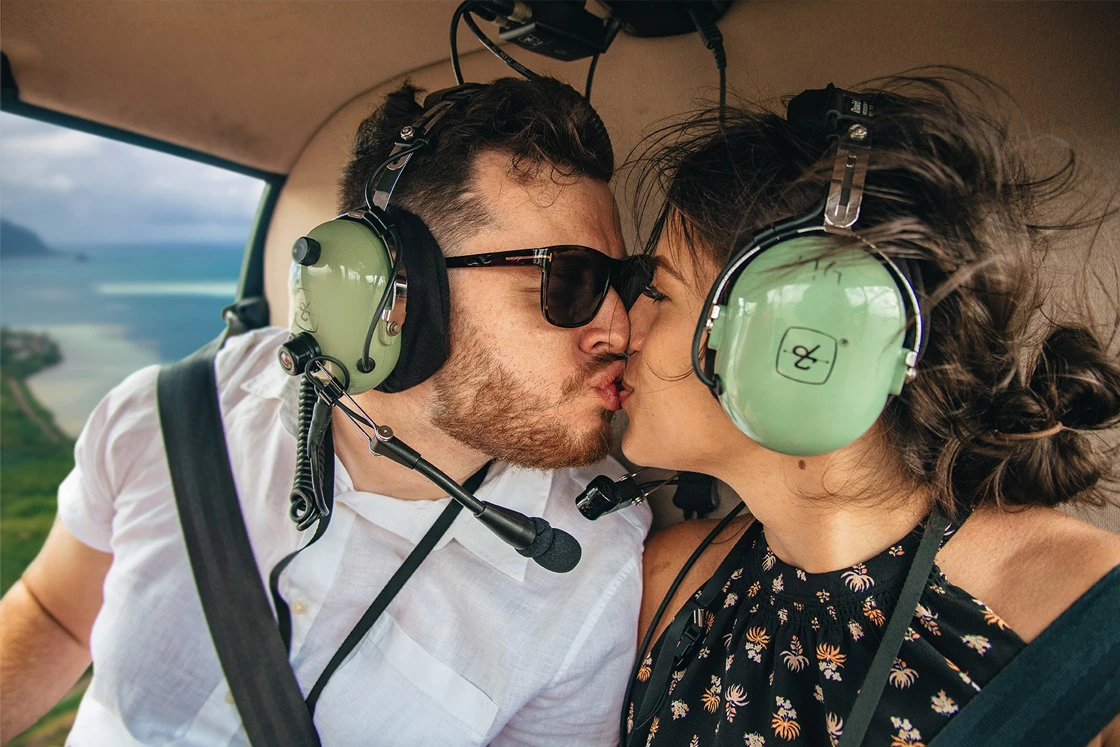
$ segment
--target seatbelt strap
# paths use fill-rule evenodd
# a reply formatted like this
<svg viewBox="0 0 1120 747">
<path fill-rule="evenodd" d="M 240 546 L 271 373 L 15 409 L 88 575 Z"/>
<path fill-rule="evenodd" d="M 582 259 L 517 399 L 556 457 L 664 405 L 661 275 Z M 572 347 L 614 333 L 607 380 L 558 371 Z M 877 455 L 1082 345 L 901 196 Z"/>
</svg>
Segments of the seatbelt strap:
<svg viewBox="0 0 1120 747">
<path fill-rule="evenodd" d="M 638 733 L 660 708 L 666 697 L 672 670 L 688 657 L 707 632 L 707 608 L 715 601 L 732 569 L 742 559 L 737 545 L 723 560 L 717 570 L 699 591 L 686 601 L 663 635 L 664 644 L 653 666 L 646 690 L 636 708 L 636 718 L 630 735 L 625 734 L 625 713 L 623 719 L 621 744 L 628 745 L 632 735 Z M 685 564 L 664 598 L 647 631 L 635 667 L 642 661 L 649 639 L 678 587 L 701 554 L 746 504 L 739 504 L 711 531 Z M 627 691 L 628 702 L 632 684 Z M 631 684 L 635 678 L 636 670 L 631 677 Z M 624 713 L 628 706 L 625 701 L 623 706 Z"/>
<path fill-rule="evenodd" d="M 936 505 L 926 521 L 922 538 L 916 551 L 902 589 L 882 638 L 859 690 L 838 743 L 839 747 L 858 747 L 862 745 L 893 665 L 915 615 L 918 603 L 927 585 L 949 521 Z"/>
<path fill-rule="evenodd" d="M 1024 744 L 1055 745 L 1088 745 L 1120 712 L 1120 582 L 1120 565 L 1108 573 L 1025 648 L 931 740 L 930 747 L 985 745 L 989 747 L 1017 747 Z"/>
<path fill-rule="evenodd" d="M 162 369 L 157 380 L 158 411 L 176 502 L 194 578 L 215 649 L 251 745 L 255 747 L 319 747 L 320 741 L 289 661 L 267 598 L 246 529 L 231 470 L 221 416 L 214 361 L 225 335 L 187 358 Z"/>
</svg>

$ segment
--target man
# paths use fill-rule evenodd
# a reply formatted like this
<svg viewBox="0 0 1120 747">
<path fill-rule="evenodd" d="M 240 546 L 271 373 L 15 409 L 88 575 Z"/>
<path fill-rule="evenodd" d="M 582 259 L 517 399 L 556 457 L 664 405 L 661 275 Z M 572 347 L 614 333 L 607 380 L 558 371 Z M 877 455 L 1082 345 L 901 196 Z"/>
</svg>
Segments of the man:
<svg viewBox="0 0 1120 747">
<path fill-rule="evenodd" d="M 553 574 L 517 554 L 463 512 L 323 691 L 314 715 L 324 745 L 596 744 L 613 742 L 624 684 L 633 657 L 641 574 L 638 559 L 649 515 L 626 512 L 592 524 L 580 518 L 571 501 L 595 471 L 570 469 L 604 459 L 629 330 L 624 304 L 612 289 L 588 323 L 573 328 L 551 325 L 542 312 L 542 271 L 533 266 L 502 269 L 450 268 L 451 357 L 433 377 L 403 392 L 358 394 L 360 407 L 460 483 L 495 458 L 479 497 L 563 527 L 583 544 L 583 559 L 571 574 Z M 156 408 L 154 368 L 127 378 L 93 413 L 77 444 L 75 469 L 59 489 L 59 518 L 38 558 L 0 604 L 4 702 L 2 742 L 9 740 L 58 700 L 93 658 L 95 673 L 68 742 L 75 745 L 246 744 L 246 738 L 211 642 L 188 562 L 173 498 Z M 481 89 L 445 117 L 428 149 L 414 157 L 391 199 L 425 221 L 447 256 L 566 245 L 584 245 L 617 258 L 623 251 L 618 215 L 608 186 L 614 161 L 597 116 L 577 93 L 556 81 L 503 79 Z M 292 613 L 291 664 L 306 695 L 368 605 L 446 505 L 442 492 L 416 473 L 370 454 L 364 435 L 336 413 L 333 426 L 336 457 L 334 510 L 328 532 L 287 567 L 279 588 Z M 263 578 L 279 560 L 306 542 L 287 517 L 295 456 L 295 382 L 275 362 L 286 332 L 262 329 L 230 340 L 215 362 L 226 435 L 246 525 Z M 422 111 L 407 83 L 362 124 L 341 188 L 342 209 L 359 208 L 371 169 L 386 159 L 398 132 Z"/>
</svg>

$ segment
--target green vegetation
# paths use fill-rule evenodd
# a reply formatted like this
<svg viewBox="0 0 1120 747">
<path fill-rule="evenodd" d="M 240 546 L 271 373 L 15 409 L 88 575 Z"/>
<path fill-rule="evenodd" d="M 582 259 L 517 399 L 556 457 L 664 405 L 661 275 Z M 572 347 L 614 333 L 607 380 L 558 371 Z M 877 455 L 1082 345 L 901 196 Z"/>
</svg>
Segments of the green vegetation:
<svg viewBox="0 0 1120 747">
<path fill-rule="evenodd" d="M 37 402 L 26 387 L 25 378 L 62 360 L 56 344 L 44 335 L 1 329 L 0 334 L 0 593 L 5 592 L 19 577 L 41 547 L 55 515 L 57 486 L 73 466 L 72 441 L 55 426 L 51 413 Z"/>
<path fill-rule="evenodd" d="M 32 396 L 25 383 L 27 377 L 62 360 L 56 343 L 44 335 L 4 329 L 0 330 L 0 593 L 6 593 L 37 553 L 46 537 L 55 516 L 57 487 L 73 466 L 72 441 L 54 425 L 53 416 Z M 88 673 L 73 690 L 30 730 L 10 743 L 10 747 L 43 747 L 62 744 L 73 722 L 78 704 L 88 682 Z"/>
</svg>

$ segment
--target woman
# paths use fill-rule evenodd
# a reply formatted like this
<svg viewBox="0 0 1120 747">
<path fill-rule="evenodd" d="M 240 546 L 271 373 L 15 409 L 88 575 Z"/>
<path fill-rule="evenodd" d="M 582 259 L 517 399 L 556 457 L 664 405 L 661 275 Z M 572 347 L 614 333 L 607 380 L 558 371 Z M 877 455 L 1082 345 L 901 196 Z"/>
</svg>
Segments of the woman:
<svg viewBox="0 0 1120 747">
<path fill-rule="evenodd" d="M 1060 225 L 1042 226 L 1038 211 L 1067 187 L 1072 161 L 1048 178 L 1034 181 L 1002 124 L 976 107 L 990 84 L 929 78 L 888 80 L 861 96 L 832 89 L 805 92 L 791 101 L 786 118 L 764 111 L 705 112 L 662 132 L 644 158 L 643 194 L 660 185 L 666 195 L 653 234 L 656 273 L 631 313 L 633 335 L 623 397 L 630 424 L 621 448 L 634 463 L 711 474 L 733 488 L 748 509 L 707 546 L 674 593 L 670 583 L 712 528 L 709 522 L 679 523 L 647 542 L 643 632 L 669 589 L 671 593 L 631 687 L 624 743 L 644 745 L 926 744 L 1034 639 L 1073 606 L 1073 617 L 1120 583 L 1120 538 L 1053 510 L 1058 505 L 1098 504 L 1115 461 L 1091 436 L 1120 422 L 1120 366 L 1090 325 L 1044 317 L 1033 289 L 1039 254 Z M 1105 744 L 1120 744 L 1120 719 L 1104 731 Z M 880 674 L 867 676 L 878 653 Z"/>
</svg>

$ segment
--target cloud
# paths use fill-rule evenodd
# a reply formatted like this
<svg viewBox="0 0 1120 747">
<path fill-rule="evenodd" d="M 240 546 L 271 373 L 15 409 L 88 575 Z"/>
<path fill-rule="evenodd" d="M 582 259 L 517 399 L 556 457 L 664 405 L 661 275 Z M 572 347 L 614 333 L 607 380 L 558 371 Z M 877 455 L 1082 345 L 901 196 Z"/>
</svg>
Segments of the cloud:
<svg viewBox="0 0 1120 747">
<path fill-rule="evenodd" d="M 38 132 L 32 131 L 9 136 L 5 126 L 5 137 L 0 146 L 0 150 L 6 158 L 11 154 L 33 157 L 70 156 L 68 157 L 95 155 L 101 152 L 103 139 L 86 133 L 60 128 L 53 128 L 49 131 Z"/>
<path fill-rule="evenodd" d="M 34 230 L 53 246 L 125 242 L 166 242 L 219 241 L 241 244 L 248 236 L 263 186 L 261 181 L 186 159 L 0 112 L 0 216 Z"/>
</svg>

